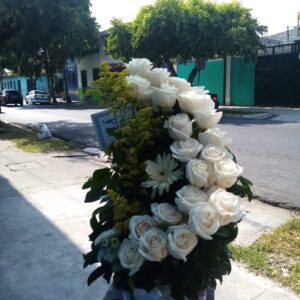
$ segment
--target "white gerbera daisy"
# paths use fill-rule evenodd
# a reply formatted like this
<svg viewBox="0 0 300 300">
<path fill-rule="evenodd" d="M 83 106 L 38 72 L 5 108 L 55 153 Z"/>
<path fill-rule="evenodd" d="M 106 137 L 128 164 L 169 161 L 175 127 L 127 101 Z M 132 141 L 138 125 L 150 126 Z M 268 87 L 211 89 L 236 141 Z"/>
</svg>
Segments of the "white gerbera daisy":
<svg viewBox="0 0 300 300">
<path fill-rule="evenodd" d="M 153 188 L 152 197 L 154 199 L 157 189 L 160 196 L 164 193 L 164 191 L 168 192 L 171 184 L 181 178 L 183 174 L 183 170 L 175 170 L 178 164 L 175 160 L 171 158 L 171 155 L 162 154 L 164 156 L 158 155 L 155 161 L 147 160 L 147 164 L 146 171 L 150 178 L 141 185 L 144 187 L 149 188 Z"/>
</svg>

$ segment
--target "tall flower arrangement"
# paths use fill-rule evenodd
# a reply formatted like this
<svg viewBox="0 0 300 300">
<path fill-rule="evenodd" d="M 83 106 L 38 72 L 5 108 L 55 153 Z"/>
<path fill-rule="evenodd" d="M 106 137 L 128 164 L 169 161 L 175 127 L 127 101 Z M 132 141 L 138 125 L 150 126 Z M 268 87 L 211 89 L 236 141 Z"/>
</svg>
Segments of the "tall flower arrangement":
<svg viewBox="0 0 300 300">
<path fill-rule="evenodd" d="M 83 187 L 88 189 L 85 202 L 100 201 L 100 206 L 94 212 L 91 219 L 91 251 L 84 255 L 85 265 L 98 264 L 88 279 L 89 284 L 102 275 L 109 282 L 113 274 L 117 287 L 133 292 L 137 287 L 151 291 L 156 285 L 169 285 L 173 299 L 195 298 L 198 292 L 209 286 L 215 286 L 217 279 L 222 281 L 222 276 L 231 272 L 229 244 L 236 238 L 238 231 L 237 224 L 244 216 L 241 198 L 246 196 L 251 200 L 251 182 L 242 176 L 243 169 L 237 162 L 229 147 L 232 141 L 227 133 L 216 127 L 222 116 L 222 112 L 216 111 L 213 102 L 205 89 L 201 87 L 192 87 L 186 80 L 169 76 L 165 69 L 155 68 L 148 59 L 134 59 L 126 65 L 129 74 L 126 79 L 131 91 L 132 98 L 130 102 L 133 107 L 133 115 L 123 126 L 112 131 L 117 139 L 105 149 L 112 167 L 96 170 Z"/>
</svg>

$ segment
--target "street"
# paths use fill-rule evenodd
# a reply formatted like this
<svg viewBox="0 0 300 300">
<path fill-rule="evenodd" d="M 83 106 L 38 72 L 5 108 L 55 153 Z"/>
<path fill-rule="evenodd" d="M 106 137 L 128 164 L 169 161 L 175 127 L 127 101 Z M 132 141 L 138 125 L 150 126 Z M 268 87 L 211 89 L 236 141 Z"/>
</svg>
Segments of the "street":
<svg viewBox="0 0 300 300">
<path fill-rule="evenodd" d="M 219 127 L 228 132 L 235 142 L 231 147 L 236 156 L 238 161 L 244 168 L 244 175 L 253 181 L 255 196 L 264 201 L 289 207 L 300 208 L 300 167 L 300 141 L 299 137 L 300 129 L 300 109 L 267 109 L 255 108 L 258 110 L 263 110 L 271 113 L 276 116 L 264 120 L 252 119 L 244 119 L 223 117 Z M 98 144 L 91 120 L 90 115 L 101 110 L 97 109 L 83 108 L 79 105 L 73 105 L 68 107 L 65 105 L 48 106 L 50 105 L 36 105 L 38 106 L 27 105 L 22 108 L 18 107 L 2 107 L 2 114 L 0 114 L 0 120 L 25 124 L 45 123 L 51 130 L 55 134 L 71 141 L 79 148 L 90 147 L 97 147 Z"/>
</svg>

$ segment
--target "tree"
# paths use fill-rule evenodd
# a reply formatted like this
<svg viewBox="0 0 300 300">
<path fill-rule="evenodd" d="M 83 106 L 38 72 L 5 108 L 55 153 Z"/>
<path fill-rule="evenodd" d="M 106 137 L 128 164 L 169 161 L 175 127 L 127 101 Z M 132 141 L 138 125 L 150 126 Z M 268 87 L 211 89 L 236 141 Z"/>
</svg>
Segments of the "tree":
<svg viewBox="0 0 300 300">
<path fill-rule="evenodd" d="M 167 64 L 173 75 L 177 74 L 173 68 L 173 63 L 186 63 L 192 60 L 195 60 L 195 65 L 189 76 L 189 81 L 192 82 L 197 74 L 205 67 L 206 60 L 217 56 L 222 57 L 226 55 L 236 55 L 254 58 L 257 49 L 260 45 L 259 39 L 261 35 L 267 28 L 259 25 L 256 19 L 251 17 L 250 10 L 244 7 L 238 2 L 234 2 L 227 4 L 218 4 L 204 0 L 158 0 L 155 4 L 146 6 L 142 8 L 132 23 L 124 24 L 119 20 L 117 25 L 120 30 L 116 30 L 115 23 L 112 23 L 112 27 L 107 38 L 108 42 L 107 51 L 116 59 L 124 60 L 124 58 L 133 57 L 146 57 L 153 61 L 155 65 L 160 65 Z M 125 24 L 127 35 L 127 48 L 125 42 L 120 43 L 121 37 L 121 33 L 124 34 Z"/>
<path fill-rule="evenodd" d="M 50 92 L 55 103 L 55 94 L 54 90 L 55 82 L 55 74 L 58 72 L 64 73 L 64 69 L 65 63 L 68 58 L 80 58 L 86 55 L 90 51 L 97 49 L 98 35 L 98 28 L 94 19 L 91 15 L 89 8 L 90 5 L 89 0 L 62 0 L 58 1 L 46 0 L 36 0 L 32 1 L 18 0 L 17 3 L 19 10 L 24 2 L 30 14 L 26 19 L 19 18 L 23 21 L 22 27 L 17 30 L 14 36 L 6 42 L 9 49 L 9 55 L 14 56 L 13 63 L 9 66 L 17 70 L 22 74 L 30 76 L 34 75 L 38 75 L 44 70 L 47 76 L 49 85 Z"/>
<path fill-rule="evenodd" d="M 114 57 L 118 57 L 118 60 L 122 62 L 128 62 L 132 55 L 131 38 L 132 40 L 131 25 L 130 23 L 124 23 L 119 19 L 113 19 L 111 23 L 112 27 L 108 29 L 107 48 L 112 56 Z"/>
</svg>

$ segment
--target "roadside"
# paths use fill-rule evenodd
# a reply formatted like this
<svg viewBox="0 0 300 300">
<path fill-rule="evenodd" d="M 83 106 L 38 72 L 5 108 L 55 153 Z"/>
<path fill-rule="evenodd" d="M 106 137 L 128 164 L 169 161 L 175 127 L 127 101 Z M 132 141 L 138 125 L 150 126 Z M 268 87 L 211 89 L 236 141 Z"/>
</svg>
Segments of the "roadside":
<svg viewBox="0 0 300 300">
<path fill-rule="evenodd" d="M 27 152 L 51 152 L 58 151 L 56 152 L 74 150 L 74 147 L 69 143 L 65 141 L 58 138 L 52 137 L 53 138 L 42 139 L 37 136 L 38 132 L 27 129 L 27 130 L 18 126 L 13 126 L 9 124 L 0 121 L 0 140 L 10 140 L 20 149 Z"/>
<path fill-rule="evenodd" d="M 223 111 L 223 116 L 227 118 L 234 118 L 257 119 L 267 119 L 271 118 L 273 121 L 284 122 L 300 122 L 300 108 L 273 107 L 262 107 L 230 106 L 220 106 L 218 110 Z"/>
</svg>

